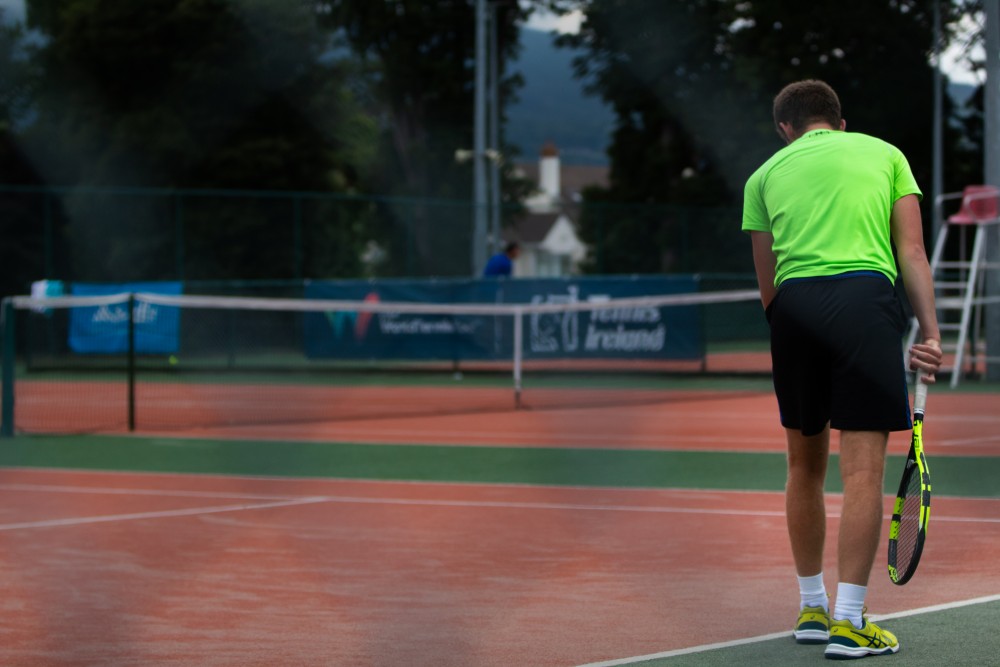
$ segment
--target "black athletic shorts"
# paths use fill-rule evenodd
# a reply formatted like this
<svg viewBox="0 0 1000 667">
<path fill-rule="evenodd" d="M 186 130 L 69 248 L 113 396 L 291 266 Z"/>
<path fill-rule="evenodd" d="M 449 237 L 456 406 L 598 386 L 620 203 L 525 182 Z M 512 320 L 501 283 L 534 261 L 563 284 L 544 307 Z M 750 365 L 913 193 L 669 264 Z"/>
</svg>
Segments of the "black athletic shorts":
<svg viewBox="0 0 1000 667">
<path fill-rule="evenodd" d="M 831 428 L 842 430 L 885 431 L 907 430 L 912 426 L 903 356 L 902 341 L 906 319 L 893 285 L 885 276 L 874 272 L 855 272 L 820 278 L 794 279 L 782 283 L 766 312 L 770 326 L 774 384 L 782 425 L 809 435 L 819 434 L 829 421 Z"/>
</svg>

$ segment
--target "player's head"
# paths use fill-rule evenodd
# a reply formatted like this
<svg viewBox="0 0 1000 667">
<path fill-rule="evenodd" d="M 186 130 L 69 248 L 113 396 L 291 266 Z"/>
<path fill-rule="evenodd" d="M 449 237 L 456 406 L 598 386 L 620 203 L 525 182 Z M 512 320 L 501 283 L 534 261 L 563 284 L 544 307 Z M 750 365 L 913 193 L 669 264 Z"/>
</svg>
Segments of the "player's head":
<svg viewBox="0 0 1000 667">
<path fill-rule="evenodd" d="M 796 135 L 800 135 L 808 125 L 820 122 L 828 124 L 835 129 L 843 127 L 840 102 L 836 93 L 827 83 L 817 80 L 802 80 L 788 85 L 780 91 L 773 101 L 773 116 L 776 129 L 781 137 L 786 140 L 790 140 L 781 126 L 788 125 Z"/>
<path fill-rule="evenodd" d="M 507 243 L 504 250 L 505 254 L 511 258 L 515 258 L 519 255 L 520 247 L 517 242 L 512 241 Z"/>
</svg>

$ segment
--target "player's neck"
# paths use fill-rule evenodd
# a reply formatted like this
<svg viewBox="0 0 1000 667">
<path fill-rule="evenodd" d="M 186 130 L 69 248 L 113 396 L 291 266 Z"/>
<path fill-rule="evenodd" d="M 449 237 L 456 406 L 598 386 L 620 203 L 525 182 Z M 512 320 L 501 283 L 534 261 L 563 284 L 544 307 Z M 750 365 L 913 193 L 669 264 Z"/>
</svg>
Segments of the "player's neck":
<svg viewBox="0 0 1000 667">
<path fill-rule="evenodd" d="M 804 127 L 801 132 L 794 132 L 789 135 L 789 144 L 800 138 L 810 132 L 818 130 L 835 131 L 842 131 L 846 129 L 846 122 L 841 120 L 839 127 L 834 126 L 827 122 L 823 121 L 819 121 L 811 123 Z"/>
<path fill-rule="evenodd" d="M 815 122 L 817 123 L 812 123 L 806 126 L 798 136 L 800 137 L 810 132 L 817 130 L 824 130 L 835 131 L 838 129 L 826 122 Z"/>
</svg>

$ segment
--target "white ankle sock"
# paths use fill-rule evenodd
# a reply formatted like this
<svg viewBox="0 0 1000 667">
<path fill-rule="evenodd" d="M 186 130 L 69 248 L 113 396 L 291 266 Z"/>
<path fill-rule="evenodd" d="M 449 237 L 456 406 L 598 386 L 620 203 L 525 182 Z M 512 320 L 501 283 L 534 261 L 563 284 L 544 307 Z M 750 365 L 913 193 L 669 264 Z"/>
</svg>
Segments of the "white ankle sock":
<svg viewBox="0 0 1000 667">
<path fill-rule="evenodd" d="M 834 620 L 850 620 L 857 629 L 863 625 L 863 608 L 867 587 L 840 582 L 838 586 L 833 616 Z"/>
<path fill-rule="evenodd" d="M 813 576 L 805 577 L 797 576 L 800 595 L 800 608 L 809 607 L 822 607 L 828 611 L 829 607 L 828 597 L 826 591 L 822 572 Z"/>
</svg>

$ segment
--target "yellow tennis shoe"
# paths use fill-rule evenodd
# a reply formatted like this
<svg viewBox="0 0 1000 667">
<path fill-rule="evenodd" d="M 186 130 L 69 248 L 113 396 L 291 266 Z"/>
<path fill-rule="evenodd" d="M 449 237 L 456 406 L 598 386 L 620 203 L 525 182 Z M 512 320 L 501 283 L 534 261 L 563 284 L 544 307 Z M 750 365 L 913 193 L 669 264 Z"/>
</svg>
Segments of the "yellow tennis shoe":
<svg viewBox="0 0 1000 667">
<path fill-rule="evenodd" d="M 829 630 L 830 620 L 827 612 L 822 606 L 812 607 L 807 606 L 801 610 L 795 627 L 793 631 L 793 636 L 796 642 L 802 644 L 820 644 L 827 643 L 829 639 Z"/>
<path fill-rule="evenodd" d="M 824 656 L 829 659 L 852 659 L 896 653 L 899 649 L 899 644 L 896 636 L 863 617 L 863 624 L 859 629 L 849 620 L 831 620 L 829 631 L 829 640 Z"/>
</svg>

